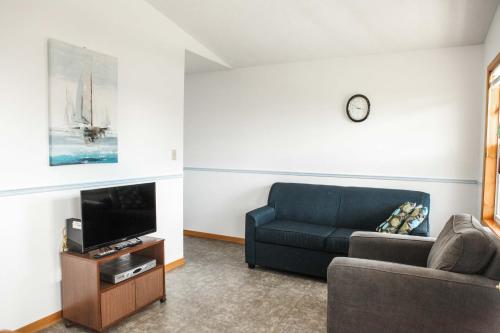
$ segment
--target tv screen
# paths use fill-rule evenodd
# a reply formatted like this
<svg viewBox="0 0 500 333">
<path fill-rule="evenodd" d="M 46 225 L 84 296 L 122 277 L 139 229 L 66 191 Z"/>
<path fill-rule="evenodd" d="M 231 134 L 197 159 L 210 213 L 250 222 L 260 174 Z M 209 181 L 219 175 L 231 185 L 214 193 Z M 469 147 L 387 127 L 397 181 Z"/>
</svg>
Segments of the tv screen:
<svg viewBox="0 0 500 333">
<path fill-rule="evenodd" d="M 82 227 L 83 244 L 86 252 L 98 248 L 129 239 L 152 233 L 156 231 L 156 210 L 155 183 L 141 184 L 81 191 Z"/>
</svg>

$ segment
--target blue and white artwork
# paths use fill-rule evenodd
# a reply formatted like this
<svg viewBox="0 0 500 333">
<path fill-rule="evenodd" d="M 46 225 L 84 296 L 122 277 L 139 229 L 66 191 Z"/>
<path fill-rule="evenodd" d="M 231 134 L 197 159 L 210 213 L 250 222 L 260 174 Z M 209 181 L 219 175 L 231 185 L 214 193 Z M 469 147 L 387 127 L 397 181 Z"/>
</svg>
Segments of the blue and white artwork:
<svg viewBox="0 0 500 333">
<path fill-rule="evenodd" d="M 77 164 L 102 163 L 118 163 L 118 158 L 116 125 L 117 85 L 117 58 L 95 52 L 55 40 L 49 40 L 48 44 L 49 66 L 49 108 L 50 166 Z"/>
</svg>

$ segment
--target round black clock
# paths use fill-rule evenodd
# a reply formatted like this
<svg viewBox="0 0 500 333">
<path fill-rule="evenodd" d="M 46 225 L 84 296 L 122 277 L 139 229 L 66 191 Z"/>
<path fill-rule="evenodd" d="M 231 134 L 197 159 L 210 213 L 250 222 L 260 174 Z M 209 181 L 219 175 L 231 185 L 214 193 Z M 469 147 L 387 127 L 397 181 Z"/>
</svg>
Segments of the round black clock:
<svg viewBox="0 0 500 333">
<path fill-rule="evenodd" d="M 361 94 L 356 94 L 351 97 L 348 101 L 346 107 L 346 111 L 348 116 L 352 121 L 357 122 L 361 122 L 367 119 L 370 111 L 370 103 L 369 99 L 365 96 Z"/>
</svg>

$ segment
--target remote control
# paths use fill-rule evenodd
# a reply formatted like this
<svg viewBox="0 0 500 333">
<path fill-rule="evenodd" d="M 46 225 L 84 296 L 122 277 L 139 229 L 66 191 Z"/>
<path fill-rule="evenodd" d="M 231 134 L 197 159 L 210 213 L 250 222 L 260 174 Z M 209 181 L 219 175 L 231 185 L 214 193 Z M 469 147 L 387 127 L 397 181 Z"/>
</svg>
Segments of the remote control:
<svg viewBox="0 0 500 333">
<path fill-rule="evenodd" d="M 131 245 L 127 242 L 124 242 L 120 243 L 114 246 L 113 248 L 118 251 L 130 246 Z"/>
<path fill-rule="evenodd" d="M 112 249 L 104 251 L 98 253 L 94 255 L 95 260 L 96 259 L 113 254 L 117 252 L 119 252 L 115 249 Z"/>
<path fill-rule="evenodd" d="M 129 243 L 132 245 L 130 246 L 134 246 L 142 243 L 142 240 L 140 238 L 137 238 L 129 240 Z"/>
</svg>

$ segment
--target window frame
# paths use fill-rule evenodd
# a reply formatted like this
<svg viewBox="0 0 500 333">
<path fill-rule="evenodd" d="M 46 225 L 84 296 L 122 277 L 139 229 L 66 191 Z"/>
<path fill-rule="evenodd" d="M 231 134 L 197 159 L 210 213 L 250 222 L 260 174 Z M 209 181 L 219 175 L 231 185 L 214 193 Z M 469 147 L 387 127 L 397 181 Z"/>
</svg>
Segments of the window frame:
<svg viewBox="0 0 500 333">
<path fill-rule="evenodd" d="M 491 74 L 496 67 L 500 65 L 500 54 L 499 52 L 492 62 L 487 66 L 486 85 L 486 109 L 484 141 L 483 168 L 482 196 L 481 211 L 481 219 L 483 223 L 491 229 L 500 237 L 500 224 L 495 221 L 496 194 L 497 190 L 498 146 L 499 140 L 498 136 L 499 128 L 500 102 L 498 100 L 490 106 L 490 78 Z"/>
</svg>

